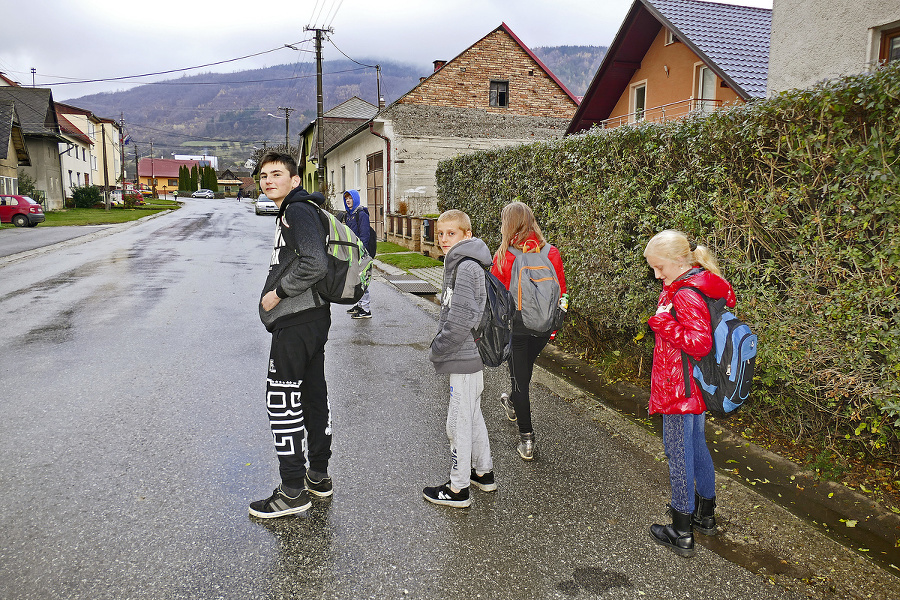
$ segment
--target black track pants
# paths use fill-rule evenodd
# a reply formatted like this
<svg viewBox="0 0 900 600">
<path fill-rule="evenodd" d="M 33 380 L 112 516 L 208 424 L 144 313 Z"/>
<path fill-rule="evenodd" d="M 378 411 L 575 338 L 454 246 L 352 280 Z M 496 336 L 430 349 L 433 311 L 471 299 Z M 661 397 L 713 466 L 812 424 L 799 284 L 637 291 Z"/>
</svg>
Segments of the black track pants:
<svg viewBox="0 0 900 600">
<path fill-rule="evenodd" d="M 308 468 L 326 473 L 331 453 L 332 427 L 324 369 L 325 347 L 331 322 L 329 317 L 276 330 L 272 334 L 266 389 L 266 404 L 282 481 L 287 486 L 297 488 L 304 487 L 304 477 Z"/>
</svg>

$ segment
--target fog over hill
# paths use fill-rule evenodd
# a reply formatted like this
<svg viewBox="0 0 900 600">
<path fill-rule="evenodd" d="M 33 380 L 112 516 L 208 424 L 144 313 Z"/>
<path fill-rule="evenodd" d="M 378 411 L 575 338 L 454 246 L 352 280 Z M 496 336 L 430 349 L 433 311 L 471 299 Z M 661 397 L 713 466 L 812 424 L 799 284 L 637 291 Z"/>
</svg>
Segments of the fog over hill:
<svg viewBox="0 0 900 600">
<path fill-rule="evenodd" d="M 100 116 L 124 120 L 126 129 L 141 156 L 148 156 L 152 140 L 154 156 L 168 157 L 174 154 L 215 154 L 221 156 L 220 167 L 239 166 L 252 151 L 254 146 L 283 144 L 285 137 L 284 107 L 293 108 L 289 119 L 291 143 L 296 145 L 300 131 L 314 119 L 316 114 L 316 75 L 314 63 L 305 62 L 230 73 L 207 73 L 138 86 L 125 91 L 97 94 L 66 100 L 65 103 L 90 110 Z M 535 53 L 556 76 L 577 96 L 583 95 L 607 48 L 594 46 L 562 46 L 533 49 Z M 324 106 L 326 110 L 354 96 L 377 104 L 376 70 L 351 61 L 323 62 Z M 407 92 L 428 74 L 409 64 L 381 62 L 381 94 L 389 104 Z M 127 160 L 133 160 L 134 147 L 129 144 Z M 370 59 L 362 63 L 375 64 Z"/>
</svg>

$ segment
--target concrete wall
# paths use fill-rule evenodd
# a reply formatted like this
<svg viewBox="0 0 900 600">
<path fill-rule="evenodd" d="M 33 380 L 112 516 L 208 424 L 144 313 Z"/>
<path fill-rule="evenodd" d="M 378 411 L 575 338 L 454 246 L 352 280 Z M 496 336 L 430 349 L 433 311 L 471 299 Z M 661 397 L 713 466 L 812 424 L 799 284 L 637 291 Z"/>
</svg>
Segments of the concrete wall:
<svg viewBox="0 0 900 600">
<path fill-rule="evenodd" d="M 63 208 L 63 195 L 58 142 L 54 138 L 31 136 L 27 136 L 26 141 L 28 152 L 32 163 L 30 167 L 21 167 L 25 172 L 35 180 L 35 188 L 45 192 L 47 199 L 46 210 L 57 210 Z"/>
<path fill-rule="evenodd" d="M 821 81 L 845 75 L 861 73 L 871 69 L 877 63 L 882 31 L 900 27 L 900 2 L 892 0 L 773 0 L 772 30 L 767 90 L 769 94 L 793 88 L 805 88 Z"/>
</svg>

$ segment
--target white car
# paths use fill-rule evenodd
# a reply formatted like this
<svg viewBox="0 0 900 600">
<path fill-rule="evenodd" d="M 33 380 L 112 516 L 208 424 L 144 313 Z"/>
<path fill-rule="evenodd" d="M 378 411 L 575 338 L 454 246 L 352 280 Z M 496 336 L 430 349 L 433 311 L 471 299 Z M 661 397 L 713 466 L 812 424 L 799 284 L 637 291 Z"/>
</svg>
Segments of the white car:
<svg viewBox="0 0 900 600">
<path fill-rule="evenodd" d="M 215 197 L 215 193 L 211 190 L 205 189 L 201 189 L 192 193 L 191 196 L 193 198 L 204 198 L 211 199 Z"/>
<path fill-rule="evenodd" d="M 255 211 L 257 215 L 274 214 L 278 214 L 279 210 L 278 206 L 264 194 L 260 194 L 255 203 Z"/>
</svg>

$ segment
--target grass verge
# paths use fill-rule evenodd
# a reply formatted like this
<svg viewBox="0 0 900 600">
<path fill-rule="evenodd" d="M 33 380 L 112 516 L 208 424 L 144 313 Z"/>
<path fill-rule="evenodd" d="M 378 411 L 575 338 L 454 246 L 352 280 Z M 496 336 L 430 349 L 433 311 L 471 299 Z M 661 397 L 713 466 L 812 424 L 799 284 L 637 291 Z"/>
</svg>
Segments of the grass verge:
<svg viewBox="0 0 900 600">
<path fill-rule="evenodd" d="M 45 212 L 46 220 L 38 226 L 92 225 L 113 224 L 128 222 L 175 207 L 162 207 L 157 208 L 127 209 L 118 208 L 107 211 L 103 209 L 68 209 L 56 211 Z"/>
<path fill-rule="evenodd" d="M 377 256 L 377 260 L 405 270 L 442 266 L 443 263 L 433 258 L 417 253 L 411 253 L 407 254 L 399 253 L 394 254 L 390 253 L 384 254 L 381 253 L 381 244 L 379 244 L 379 251 Z"/>
</svg>

